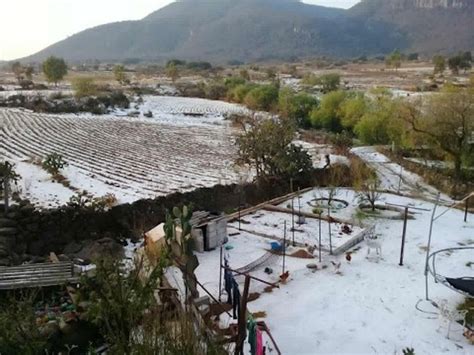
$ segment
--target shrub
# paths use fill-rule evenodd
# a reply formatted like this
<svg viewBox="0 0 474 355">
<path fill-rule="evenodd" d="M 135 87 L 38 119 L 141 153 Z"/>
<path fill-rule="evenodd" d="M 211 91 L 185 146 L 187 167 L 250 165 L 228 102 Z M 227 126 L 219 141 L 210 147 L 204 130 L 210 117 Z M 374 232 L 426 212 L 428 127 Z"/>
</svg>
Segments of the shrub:
<svg viewBox="0 0 474 355">
<path fill-rule="evenodd" d="M 97 95 L 98 92 L 98 88 L 93 77 L 80 77 L 79 78 L 75 78 L 72 82 L 72 87 L 74 91 L 74 94 L 76 98 L 81 98 L 86 97 L 93 96 Z"/>
<path fill-rule="evenodd" d="M 247 107 L 253 110 L 270 111 L 276 104 L 278 100 L 278 88 L 273 85 L 261 85 L 263 86 L 258 86 L 249 91 L 245 97 L 244 102 Z"/>
<path fill-rule="evenodd" d="M 53 176 L 59 174 L 60 170 L 69 165 L 64 161 L 63 156 L 57 153 L 53 153 L 48 155 L 47 155 L 45 159 L 43 160 L 42 165 L 43 169 L 45 170 Z"/>
</svg>

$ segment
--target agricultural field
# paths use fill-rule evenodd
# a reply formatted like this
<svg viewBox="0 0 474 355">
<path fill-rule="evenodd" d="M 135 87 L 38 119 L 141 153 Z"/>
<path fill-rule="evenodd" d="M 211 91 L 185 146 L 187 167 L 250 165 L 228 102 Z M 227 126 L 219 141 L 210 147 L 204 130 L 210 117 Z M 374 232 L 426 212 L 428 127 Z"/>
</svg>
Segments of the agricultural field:
<svg viewBox="0 0 474 355">
<path fill-rule="evenodd" d="M 55 115 L 39 114 L 17 109 L 0 109 L 0 154 L 17 163 L 17 171 L 22 177 L 17 188 L 21 196 L 30 199 L 33 203 L 46 207 L 58 206 L 66 203 L 76 192 L 85 190 L 93 196 L 102 196 L 108 193 L 114 194 L 120 203 L 130 202 L 140 199 L 147 198 L 237 181 L 233 166 L 235 150 L 233 145 L 234 131 L 230 124 L 224 120 L 224 116 L 241 110 L 240 106 L 207 100 L 166 97 L 145 98 L 143 106 L 133 110 L 139 112 L 138 117 L 129 117 L 125 111 L 103 116 L 95 116 L 87 114 L 75 115 Z M 61 154 L 69 165 L 61 173 L 67 180 L 67 184 L 54 183 L 38 163 L 47 155 L 53 153 Z M 149 110 L 154 116 L 149 118 L 143 116 Z"/>
</svg>

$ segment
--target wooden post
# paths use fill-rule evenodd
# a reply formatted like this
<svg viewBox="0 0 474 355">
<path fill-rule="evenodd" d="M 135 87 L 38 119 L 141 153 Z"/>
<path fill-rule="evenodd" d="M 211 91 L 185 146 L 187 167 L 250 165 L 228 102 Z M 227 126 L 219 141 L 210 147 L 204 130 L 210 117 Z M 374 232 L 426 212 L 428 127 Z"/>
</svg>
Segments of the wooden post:
<svg viewBox="0 0 474 355">
<path fill-rule="evenodd" d="M 321 250 L 322 246 L 322 230 L 321 232 L 322 224 L 322 218 L 321 220 L 322 215 L 322 211 L 319 211 L 319 245 L 318 249 L 319 253 L 319 261 L 321 264 L 322 260 L 322 254 Z"/>
<path fill-rule="evenodd" d="M 223 252 L 223 246 L 221 245 L 220 249 L 220 253 L 219 276 L 219 293 L 218 298 L 219 302 L 221 301 L 222 287 L 222 268 L 223 262 L 222 264 Z"/>
<path fill-rule="evenodd" d="M 286 248 L 286 221 L 284 221 L 284 230 L 283 247 L 283 259 L 282 274 L 286 273 L 285 272 L 285 266 Z"/>
<path fill-rule="evenodd" d="M 403 170 L 403 166 L 400 166 L 399 184 L 398 185 L 398 193 L 400 194 L 401 187 L 402 177 Z"/>
<path fill-rule="evenodd" d="M 404 221 L 401 246 L 400 261 L 399 266 L 403 266 L 404 251 L 406 235 L 407 226 L 408 216 L 408 212 L 409 208 L 407 207 L 405 207 Z"/>
<path fill-rule="evenodd" d="M 467 198 L 465 202 L 465 211 L 464 222 L 467 222 L 468 211 L 469 207 L 469 202 L 470 198 Z"/>
<path fill-rule="evenodd" d="M 245 279 L 244 288 L 243 294 L 241 300 L 240 311 L 238 321 L 238 329 L 237 342 L 235 350 L 235 355 L 243 355 L 244 344 L 246 337 L 246 325 L 247 305 L 249 292 L 250 280 L 251 280 L 249 275 L 246 275 Z"/>
</svg>

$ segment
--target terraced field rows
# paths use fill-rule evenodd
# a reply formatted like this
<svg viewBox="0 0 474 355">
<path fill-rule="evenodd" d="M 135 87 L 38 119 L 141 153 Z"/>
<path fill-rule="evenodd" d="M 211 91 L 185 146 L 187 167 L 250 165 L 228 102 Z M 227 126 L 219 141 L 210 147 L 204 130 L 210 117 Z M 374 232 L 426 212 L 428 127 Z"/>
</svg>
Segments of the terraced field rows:
<svg viewBox="0 0 474 355">
<path fill-rule="evenodd" d="M 123 193 L 132 194 L 140 198 L 149 198 L 178 191 L 185 191 L 200 187 L 210 186 L 220 183 L 227 183 L 237 180 L 232 168 L 234 153 L 232 130 L 227 125 L 177 126 L 152 122 L 135 122 L 109 117 L 96 117 L 92 116 L 80 117 L 70 115 L 56 116 L 38 114 L 17 110 L 1 109 L 0 114 L 0 154 L 17 161 L 33 158 L 41 158 L 52 152 L 62 154 L 67 162 L 89 178 L 107 184 L 118 197 Z"/>
</svg>

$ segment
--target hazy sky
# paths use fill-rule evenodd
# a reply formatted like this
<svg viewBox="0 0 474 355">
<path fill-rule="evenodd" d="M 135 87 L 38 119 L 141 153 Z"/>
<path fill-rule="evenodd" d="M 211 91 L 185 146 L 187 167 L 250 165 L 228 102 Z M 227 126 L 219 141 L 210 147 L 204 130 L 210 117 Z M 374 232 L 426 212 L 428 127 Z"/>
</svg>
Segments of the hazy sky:
<svg viewBox="0 0 474 355">
<path fill-rule="evenodd" d="M 138 19 L 142 18 L 153 11 L 172 2 L 172 0 L 10 0 L 0 5 L 0 60 L 9 60 L 32 54 L 54 43 L 82 30 L 98 25 L 115 21 Z M 360 0 L 304 0 L 304 2 L 327 6 L 348 8 Z"/>
</svg>

